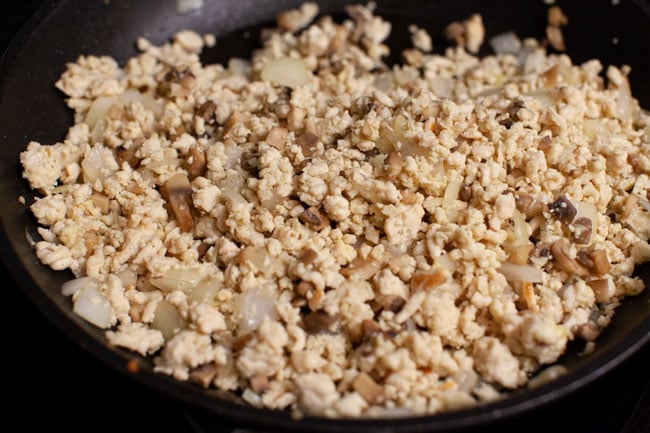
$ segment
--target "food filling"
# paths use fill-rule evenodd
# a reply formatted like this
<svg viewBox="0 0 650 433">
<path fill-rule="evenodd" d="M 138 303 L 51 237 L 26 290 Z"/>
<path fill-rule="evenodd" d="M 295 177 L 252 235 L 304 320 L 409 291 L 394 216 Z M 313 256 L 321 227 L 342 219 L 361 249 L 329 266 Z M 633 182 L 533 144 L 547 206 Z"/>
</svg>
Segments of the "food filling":
<svg viewBox="0 0 650 433">
<path fill-rule="evenodd" d="M 478 14 L 451 25 L 444 32 L 454 45 L 435 55 L 427 29 L 410 27 L 414 47 L 403 51 L 404 63 L 388 67 L 384 61 L 391 24 L 373 13 L 372 6 L 348 5 L 343 22 L 319 14 L 315 3 L 279 14 L 276 29 L 262 31 L 262 46 L 248 59 L 233 58 L 226 64 L 201 64 L 201 50 L 215 44 L 215 37 L 182 30 L 161 47 L 139 38 L 139 54 L 120 66 L 110 57 L 82 56 L 68 66 L 56 85 L 65 95 L 76 120 L 63 141 L 48 146 L 32 141 L 20 156 L 26 180 L 40 195 L 29 205 L 39 225 L 35 251 L 41 262 L 55 270 L 70 270 L 76 278 L 61 287 L 77 314 L 105 331 L 108 343 L 154 357 L 155 371 L 208 388 L 233 391 L 250 405 L 332 417 L 387 416 L 436 413 L 493 401 L 522 386 L 545 365 L 556 363 L 571 340 L 595 341 L 623 297 L 642 292 L 645 284 L 632 274 L 636 265 L 650 260 L 650 118 L 631 95 L 627 67 L 606 67 L 595 59 L 576 66 L 567 55 L 511 33 L 489 40 L 498 53 L 479 58 L 472 54 L 484 43 L 485 25 Z M 548 31 L 553 48 L 564 49 L 557 13 Z"/>
</svg>

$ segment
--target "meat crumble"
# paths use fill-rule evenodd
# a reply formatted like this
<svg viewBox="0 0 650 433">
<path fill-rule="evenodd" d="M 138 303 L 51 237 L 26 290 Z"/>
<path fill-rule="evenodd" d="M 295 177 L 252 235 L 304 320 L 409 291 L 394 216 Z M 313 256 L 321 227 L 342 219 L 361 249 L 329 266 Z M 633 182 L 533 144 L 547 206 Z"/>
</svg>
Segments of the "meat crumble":
<svg viewBox="0 0 650 433">
<path fill-rule="evenodd" d="M 155 358 L 155 371 L 205 387 L 234 391 L 252 406 L 338 417 L 432 414 L 491 401 L 525 385 L 542 366 L 555 363 L 573 339 L 595 342 L 622 298 L 643 291 L 643 281 L 631 275 L 636 265 L 650 260 L 650 118 L 630 93 L 626 67 L 604 66 L 596 59 L 576 66 L 566 54 L 549 54 L 533 39 L 524 40 L 520 53 L 474 57 L 484 37 L 483 19 L 477 14 L 446 29 L 456 44 L 442 55 L 433 53 L 427 31 L 412 26 L 415 47 L 404 52 L 405 63 L 388 68 L 382 61 L 391 24 L 373 13 L 372 7 L 353 5 L 346 8 L 349 17 L 339 24 L 309 3 L 278 16 L 278 28 L 263 33 L 262 46 L 248 59 L 231 59 L 227 65 L 202 65 L 199 54 L 215 38 L 183 30 L 161 47 L 138 39 L 139 54 L 120 66 L 111 57 L 83 56 L 69 64 L 57 84 L 76 117 L 63 142 L 46 145 L 31 141 L 20 157 L 26 180 L 40 194 L 31 205 L 41 239 L 33 245 L 40 261 L 55 270 L 70 270 L 76 278 L 62 287 L 77 313 L 106 332 L 108 342 Z"/>
</svg>

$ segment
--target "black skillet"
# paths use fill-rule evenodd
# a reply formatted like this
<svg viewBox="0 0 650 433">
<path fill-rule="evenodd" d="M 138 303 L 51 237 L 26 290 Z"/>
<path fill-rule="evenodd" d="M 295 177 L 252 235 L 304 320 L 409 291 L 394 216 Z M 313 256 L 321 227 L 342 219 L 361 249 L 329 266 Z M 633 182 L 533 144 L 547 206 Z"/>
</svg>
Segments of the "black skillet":
<svg viewBox="0 0 650 433">
<path fill-rule="evenodd" d="M 141 34 L 155 43 L 163 43 L 177 30 L 188 28 L 220 36 L 218 45 L 203 55 L 204 62 L 222 62 L 234 55 L 246 57 L 257 44 L 257 35 L 261 27 L 271 25 L 276 12 L 296 5 L 300 1 L 242 0 L 206 0 L 202 10 L 186 15 L 178 15 L 175 0 L 63 0 L 47 2 L 18 35 L 0 63 L 0 174 L 0 216 L 2 224 L 0 248 L 4 262 L 28 297 L 48 318 L 81 347 L 117 370 L 126 372 L 128 360 L 136 359 L 140 368 L 137 374 L 128 373 L 151 388 L 187 404 L 233 420 L 268 429 L 288 431 L 441 431 L 483 425 L 495 420 L 513 416 L 561 398 L 612 369 L 650 340 L 650 290 L 625 301 L 618 310 L 612 324 L 600 337 L 595 352 L 588 356 L 579 356 L 581 347 L 575 343 L 561 360 L 569 372 L 557 380 L 533 390 L 521 390 L 496 403 L 462 411 L 427 417 L 386 420 L 331 420 L 316 418 L 293 420 L 287 413 L 256 409 L 241 404 L 231 394 L 206 392 L 190 384 L 178 382 L 152 372 L 150 361 L 107 345 L 102 333 L 73 314 L 68 299 L 60 295 L 60 285 L 72 276 L 63 272 L 54 272 L 39 264 L 27 240 L 27 235 L 37 238 L 35 221 L 17 198 L 23 195 L 29 204 L 34 196 L 21 178 L 18 155 L 29 140 L 51 143 L 61 139 L 73 118 L 53 84 L 68 63 L 81 54 L 111 55 L 121 63 L 134 54 L 134 42 Z M 650 107 L 650 56 L 650 3 L 646 0 L 622 2 L 576 0 L 559 3 L 571 20 L 565 32 L 569 53 L 577 63 L 597 56 L 606 64 L 630 64 L 633 69 L 631 80 L 633 92 L 644 107 Z M 416 23 L 437 36 L 448 22 L 463 18 L 474 12 L 482 13 L 489 36 L 512 29 L 521 37 L 543 37 L 547 6 L 542 0 L 520 1 L 495 0 L 475 1 L 439 1 L 391 0 L 378 2 L 378 12 L 394 24 L 389 43 L 395 54 L 408 43 L 407 24 Z M 340 17 L 345 0 L 322 2 L 321 11 Z M 644 266 L 636 270 L 650 285 L 650 267 Z M 438 52 L 444 47 L 445 42 L 436 37 L 434 41 Z M 640 376 L 647 378 L 647 372 L 639 371 Z M 394 54 L 388 61 L 399 59 Z"/>
</svg>

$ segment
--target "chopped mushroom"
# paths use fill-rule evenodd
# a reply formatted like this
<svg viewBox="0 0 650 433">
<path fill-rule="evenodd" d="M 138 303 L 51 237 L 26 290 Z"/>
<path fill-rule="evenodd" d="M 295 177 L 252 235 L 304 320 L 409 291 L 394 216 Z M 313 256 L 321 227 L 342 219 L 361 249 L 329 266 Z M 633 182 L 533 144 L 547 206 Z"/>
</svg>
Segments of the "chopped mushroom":
<svg viewBox="0 0 650 433">
<path fill-rule="evenodd" d="M 589 274 L 588 270 L 575 259 L 570 256 L 569 249 L 569 242 L 563 238 L 554 242 L 551 247 L 551 251 L 558 266 L 565 271 L 578 276 L 586 276 Z"/>
<path fill-rule="evenodd" d="M 603 279 L 592 280 L 588 282 L 588 284 L 594 293 L 595 298 L 596 302 L 602 303 L 605 302 L 609 302 L 615 293 L 616 287 L 613 281 L 607 277 Z"/>
<path fill-rule="evenodd" d="M 576 244 L 588 244 L 590 240 L 592 231 L 592 222 L 590 218 L 584 217 L 580 217 L 575 220 L 572 225 L 573 229 L 573 239 Z"/>
<path fill-rule="evenodd" d="M 411 288 L 416 291 L 423 290 L 427 290 L 432 288 L 438 286 L 444 282 L 447 278 L 444 272 L 440 271 L 435 271 L 431 272 L 418 272 L 412 277 L 411 284 Z"/>
<path fill-rule="evenodd" d="M 204 119 L 206 124 L 213 124 L 217 122 L 214 116 L 217 106 L 213 101 L 207 101 L 200 106 L 196 111 L 196 115 Z"/>
<path fill-rule="evenodd" d="M 400 311 L 406 303 L 406 301 L 403 297 L 396 295 L 387 295 L 383 297 L 381 304 L 383 310 L 390 311 L 396 313 Z"/>
<path fill-rule="evenodd" d="M 199 146 L 194 146 L 189 149 L 185 162 L 186 168 L 189 176 L 194 177 L 202 176 L 206 173 L 207 167 L 207 161 L 205 153 Z"/>
<path fill-rule="evenodd" d="M 568 224 L 572 222 L 577 214 L 577 210 L 573 204 L 565 197 L 561 196 L 549 205 L 549 212 L 556 218 L 562 222 Z"/>
<path fill-rule="evenodd" d="M 601 331 L 600 327 L 596 323 L 592 322 L 587 322 L 577 326 L 574 332 L 580 338 L 586 341 L 593 341 L 597 338 Z"/>
<path fill-rule="evenodd" d="M 319 231 L 328 226 L 329 222 L 328 218 L 316 207 L 312 206 L 302 212 L 299 216 L 299 220 L 313 231 Z"/>
<path fill-rule="evenodd" d="M 165 187 L 168 197 L 169 203 L 182 232 L 188 232 L 194 227 L 194 221 L 190 211 L 191 207 L 191 200 L 192 188 L 187 175 L 181 173 L 177 173 L 167 180 Z"/>
<path fill-rule="evenodd" d="M 204 388 L 208 388 L 212 382 L 216 375 L 218 370 L 216 365 L 214 363 L 210 363 L 198 367 L 194 369 L 190 372 L 190 380 L 198 384 Z"/>
<path fill-rule="evenodd" d="M 343 276 L 361 281 L 366 280 L 378 273 L 381 268 L 381 264 L 376 260 L 369 258 L 362 258 L 358 257 L 352 261 L 349 266 L 340 270 L 340 272 Z"/>
<path fill-rule="evenodd" d="M 383 400 L 384 394 L 383 388 L 379 385 L 365 372 L 360 372 L 352 383 L 353 389 L 356 391 L 371 405 L 380 403 Z"/>
<path fill-rule="evenodd" d="M 339 320 L 339 316 L 331 316 L 324 312 L 316 311 L 318 312 L 311 312 L 305 315 L 303 318 L 304 329 L 309 333 L 331 332 L 334 331 L 334 326 Z"/>
<path fill-rule="evenodd" d="M 302 134 L 296 138 L 296 144 L 300 146 L 302 153 L 305 158 L 310 158 L 314 155 L 315 151 L 315 147 L 320 140 L 318 136 L 312 132 L 307 131 Z"/>
</svg>

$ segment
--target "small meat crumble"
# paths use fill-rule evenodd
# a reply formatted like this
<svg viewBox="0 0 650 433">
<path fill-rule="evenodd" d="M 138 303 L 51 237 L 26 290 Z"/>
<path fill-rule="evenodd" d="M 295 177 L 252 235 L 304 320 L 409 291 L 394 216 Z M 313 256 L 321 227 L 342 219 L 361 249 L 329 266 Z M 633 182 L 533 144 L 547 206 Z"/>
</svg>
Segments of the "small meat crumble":
<svg viewBox="0 0 650 433">
<path fill-rule="evenodd" d="M 442 55 L 432 53 L 427 31 L 412 27 L 416 47 L 404 51 L 405 64 L 388 67 L 382 62 L 391 25 L 365 6 L 347 6 L 348 19 L 339 24 L 309 3 L 278 16 L 278 29 L 263 32 L 263 45 L 249 60 L 233 58 L 225 65 L 201 65 L 199 55 L 209 38 L 183 30 L 161 47 L 138 39 L 139 54 L 121 67 L 110 57 L 82 56 L 69 66 L 55 86 L 65 94 L 76 121 L 62 142 L 46 145 L 31 141 L 20 157 L 28 183 L 40 193 L 30 206 L 39 226 L 35 251 L 41 262 L 56 270 L 69 269 L 77 278 L 62 286 L 77 313 L 106 332 L 108 342 L 155 358 L 155 371 L 202 386 L 234 391 L 252 406 L 338 417 L 432 414 L 495 400 L 522 386 L 545 365 L 555 363 L 572 339 L 592 342 L 609 322 L 622 297 L 642 292 L 643 282 L 632 274 L 636 265 L 650 260 L 650 117 L 630 94 L 626 67 L 603 67 L 597 59 L 575 66 L 566 54 L 548 54 L 535 40 L 516 41 L 521 52 L 476 58 L 467 51 L 477 51 L 485 32 L 478 14 L 447 30 L 456 43 Z"/>
</svg>

